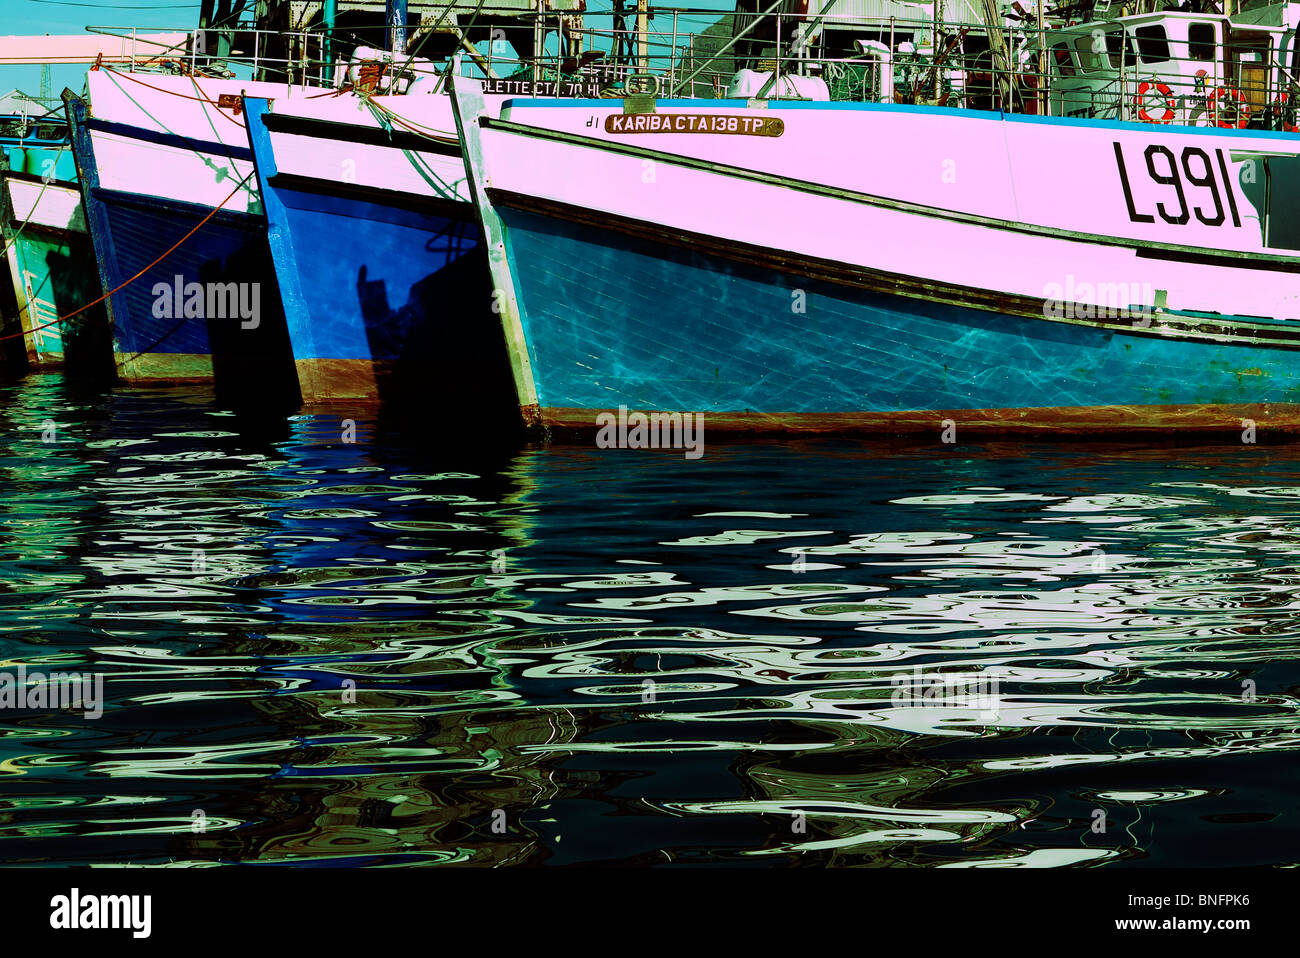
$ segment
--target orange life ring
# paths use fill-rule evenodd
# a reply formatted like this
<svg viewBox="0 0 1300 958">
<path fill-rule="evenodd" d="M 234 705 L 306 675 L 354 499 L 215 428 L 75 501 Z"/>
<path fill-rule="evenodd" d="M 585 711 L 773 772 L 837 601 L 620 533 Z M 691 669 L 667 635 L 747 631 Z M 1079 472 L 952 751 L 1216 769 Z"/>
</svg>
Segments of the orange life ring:
<svg viewBox="0 0 1300 958">
<path fill-rule="evenodd" d="M 1247 127 L 1250 119 L 1250 109 L 1242 93 L 1238 90 L 1227 87 L 1219 87 L 1210 96 L 1207 103 L 1207 110 L 1209 118 L 1212 124 L 1221 128 L 1234 128 L 1243 129 Z M 1236 119 L 1220 116 L 1221 106 L 1227 102 L 1233 102 L 1235 105 Z"/>
<path fill-rule="evenodd" d="M 1160 82 L 1143 81 L 1138 88 L 1135 100 L 1138 118 L 1144 122 L 1151 123 L 1166 124 L 1171 122 L 1175 116 L 1174 101 L 1171 89 L 1167 84 Z M 1163 116 L 1153 117 L 1148 113 L 1145 98 L 1153 89 L 1163 98 L 1160 102 L 1164 108 Z"/>
</svg>

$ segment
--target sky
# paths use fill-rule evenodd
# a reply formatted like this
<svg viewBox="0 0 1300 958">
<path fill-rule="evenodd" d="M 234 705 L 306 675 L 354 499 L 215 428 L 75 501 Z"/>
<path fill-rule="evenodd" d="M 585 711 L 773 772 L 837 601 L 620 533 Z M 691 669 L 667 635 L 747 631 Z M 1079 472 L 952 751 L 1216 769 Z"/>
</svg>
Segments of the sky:
<svg viewBox="0 0 1300 958">
<path fill-rule="evenodd" d="M 194 27 L 197 23 L 199 2 L 188 3 L 182 0 L 53 0 L 0 0 L 0 35 L 82 34 L 87 25 L 108 26 L 139 26 L 165 29 Z M 35 95 L 40 91 L 40 66 L 9 65 L 0 67 L 0 93 L 15 88 Z M 52 94 L 57 97 L 65 86 L 80 91 L 84 83 L 85 67 L 59 65 L 52 70 Z"/>
<path fill-rule="evenodd" d="M 199 3 L 180 0 L 124 0 L 118 3 L 111 0 L 3 0 L 0 16 L 0 32 L 9 35 L 56 33 L 80 33 L 86 24 L 117 25 L 130 22 L 165 27 L 190 25 L 197 20 Z"/>
</svg>

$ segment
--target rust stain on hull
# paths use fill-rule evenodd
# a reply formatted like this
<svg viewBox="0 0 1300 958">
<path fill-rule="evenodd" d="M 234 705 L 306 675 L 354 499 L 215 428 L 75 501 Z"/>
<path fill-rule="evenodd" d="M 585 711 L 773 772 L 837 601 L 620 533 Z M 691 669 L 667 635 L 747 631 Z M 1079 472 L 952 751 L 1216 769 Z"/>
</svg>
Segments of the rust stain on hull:
<svg viewBox="0 0 1300 958">
<path fill-rule="evenodd" d="M 124 382 L 136 384 L 157 383 L 177 383 L 211 381 L 213 375 L 213 365 L 211 356 L 206 354 L 158 353 L 144 353 L 138 354 L 114 352 L 113 358 L 120 377 Z"/>
<path fill-rule="evenodd" d="M 896 437 L 938 441 L 950 422 L 955 428 L 956 442 L 973 437 L 1010 437 L 1049 440 L 1072 438 L 1118 438 L 1131 437 L 1168 439 L 1177 435 L 1222 436 L 1233 434 L 1240 442 L 1242 432 L 1253 423 L 1255 435 L 1276 439 L 1300 439 L 1300 404 L 1208 404 L 1200 405 L 1149 405 L 917 411 L 809 413 L 703 412 L 705 435 L 807 437 Z M 527 407 L 522 411 L 527 426 L 555 437 L 583 438 L 597 434 L 596 416 L 608 410 Z M 645 414 L 687 411 L 644 409 Z"/>
<path fill-rule="evenodd" d="M 363 403 L 376 403 L 380 401 L 384 386 L 391 375 L 390 364 L 366 359 L 299 359 L 295 362 L 302 399 L 306 404 L 339 401 Z"/>
</svg>

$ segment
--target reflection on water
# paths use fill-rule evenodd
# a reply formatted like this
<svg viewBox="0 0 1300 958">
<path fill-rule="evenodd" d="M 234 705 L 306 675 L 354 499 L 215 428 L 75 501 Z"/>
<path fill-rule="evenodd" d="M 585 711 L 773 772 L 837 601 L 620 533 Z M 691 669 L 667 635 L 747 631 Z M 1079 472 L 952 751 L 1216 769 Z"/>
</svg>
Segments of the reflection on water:
<svg viewBox="0 0 1300 958">
<path fill-rule="evenodd" d="M 714 446 L 694 463 L 668 453 L 552 446 L 491 455 L 363 422 L 356 443 L 342 443 L 339 418 L 303 415 L 253 429 L 194 390 L 136 390 L 78 397 L 58 376 L 37 376 L 3 388 L 3 668 L 103 674 L 106 710 L 96 721 L 66 710 L 6 710 L 0 749 L 0 861 L 204 865 L 236 861 L 345 865 L 687 863 L 1002 866 L 1245 864 L 1300 862 L 1293 766 L 1298 748 L 1300 452 L 1286 448 L 886 447 L 849 444 Z M 938 676 L 937 695 L 898 695 Z"/>
</svg>

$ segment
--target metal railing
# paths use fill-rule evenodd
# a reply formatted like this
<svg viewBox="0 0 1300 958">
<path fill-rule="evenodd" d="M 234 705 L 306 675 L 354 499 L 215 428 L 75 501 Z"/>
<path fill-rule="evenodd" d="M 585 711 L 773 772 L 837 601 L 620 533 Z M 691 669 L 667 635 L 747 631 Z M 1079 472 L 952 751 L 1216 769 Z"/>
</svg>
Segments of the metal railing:
<svg viewBox="0 0 1300 958">
<path fill-rule="evenodd" d="M 39 116 L 20 114 L 0 114 L 0 143 L 6 146 L 56 146 L 67 141 L 68 133 L 65 121 L 56 115 L 48 119 L 49 113 Z"/>
<path fill-rule="evenodd" d="M 651 10 L 644 31 L 637 31 L 635 13 L 527 13 L 499 23 L 488 17 L 413 33 L 407 52 L 396 54 L 366 46 L 355 27 L 326 36 L 320 28 L 291 32 L 239 28 L 188 32 L 172 49 L 142 47 L 132 69 L 184 71 L 197 75 L 232 75 L 243 69 L 255 77 L 338 86 L 350 83 L 381 92 L 439 89 L 453 50 L 462 53 L 465 73 L 501 79 L 551 84 L 548 94 L 621 96 L 634 75 L 654 74 L 660 94 L 692 98 L 815 99 L 912 104 L 1141 121 L 1277 128 L 1295 127 L 1296 76 L 1277 60 L 1276 51 L 1256 45 L 1194 57 L 1149 56 L 1121 21 L 1097 24 L 1101 45 L 1089 54 L 1073 48 L 1080 35 L 1028 23 L 980 24 L 820 15 L 812 17 L 773 12 L 780 2 L 759 14 L 689 9 Z M 134 41 L 143 29 L 87 28 Z M 516 46 L 536 49 L 528 59 L 513 52 Z"/>
</svg>

